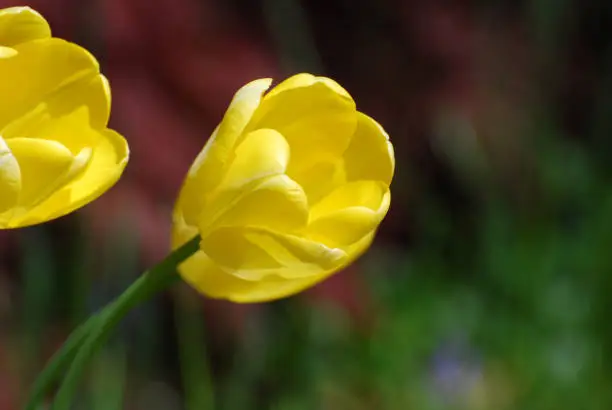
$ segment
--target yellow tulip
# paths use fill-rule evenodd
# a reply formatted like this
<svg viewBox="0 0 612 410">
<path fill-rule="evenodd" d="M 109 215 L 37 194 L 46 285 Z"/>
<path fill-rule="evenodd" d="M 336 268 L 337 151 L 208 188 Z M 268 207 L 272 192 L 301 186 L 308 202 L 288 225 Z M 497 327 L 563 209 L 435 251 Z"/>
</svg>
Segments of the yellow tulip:
<svg viewBox="0 0 612 410">
<path fill-rule="evenodd" d="M 0 9 L 0 229 L 20 227 L 39 223 L 62 216 L 92 201 L 113 185 L 121 175 L 128 158 L 128 147 L 122 136 L 107 128 L 110 111 L 110 90 L 107 80 L 101 75 L 95 58 L 79 46 L 51 36 L 49 25 L 38 13 L 27 7 Z"/>
<path fill-rule="evenodd" d="M 183 279 L 203 294 L 238 302 L 255 302 L 273 300 L 294 294 L 320 281 L 352 262 L 367 249 L 390 204 L 389 186 L 394 172 L 394 155 L 392 146 L 383 128 L 371 118 L 356 110 L 355 102 L 341 86 L 328 78 L 299 74 L 286 80 L 264 94 L 271 84 L 271 79 L 262 79 L 249 83 L 237 92 L 224 117 L 189 170 L 174 210 L 173 247 L 178 247 L 199 233 L 201 237 L 200 250 L 179 267 Z"/>
</svg>

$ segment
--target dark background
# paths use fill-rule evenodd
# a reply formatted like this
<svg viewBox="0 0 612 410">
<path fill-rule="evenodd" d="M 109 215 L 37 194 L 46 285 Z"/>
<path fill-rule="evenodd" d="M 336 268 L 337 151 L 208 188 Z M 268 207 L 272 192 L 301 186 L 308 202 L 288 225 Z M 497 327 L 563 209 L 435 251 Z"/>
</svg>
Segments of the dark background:
<svg viewBox="0 0 612 410">
<path fill-rule="evenodd" d="M 349 89 L 361 110 L 384 124 L 395 146 L 397 161 L 391 209 L 371 250 L 352 267 L 301 295 L 274 303 L 247 306 L 203 299 L 183 284 L 132 313 L 94 365 L 79 401 L 82 409 L 278 409 L 555 410 L 612 408 L 612 165 L 612 2 L 605 0 L 446 0 L 40 0 L 29 3 L 49 20 L 55 35 L 84 45 L 99 58 L 113 90 L 112 126 L 127 137 L 133 154 L 123 179 L 99 200 L 72 215 L 42 226 L 0 233 L 0 409 L 16 409 L 38 369 L 77 323 L 123 290 L 143 270 L 167 254 L 171 208 L 184 175 L 240 85 L 262 76 L 280 79 L 302 70 L 330 76 Z M 0 0 L 0 7 L 18 4 Z"/>
</svg>

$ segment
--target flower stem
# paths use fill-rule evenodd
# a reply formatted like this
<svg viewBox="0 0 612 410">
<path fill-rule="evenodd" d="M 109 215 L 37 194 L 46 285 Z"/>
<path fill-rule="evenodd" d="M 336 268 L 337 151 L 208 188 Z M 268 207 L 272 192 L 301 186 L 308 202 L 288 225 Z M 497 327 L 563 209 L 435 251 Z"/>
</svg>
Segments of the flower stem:
<svg viewBox="0 0 612 410">
<path fill-rule="evenodd" d="M 178 265 L 198 250 L 200 238 L 196 236 L 168 256 L 162 261 L 139 277 L 132 285 L 113 302 L 75 331 L 39 377 L 26 410 L 35 409 L 41 399 L 69 362 L 73 360 L 58 391 L 52 406 L 53 410 L 68 410 L 78 387 L 87 364 L 91 358 L 109 337 L 111 332 L 123 317 L 133 308 L 167 287 L 179 279 L 176 270 Z"/>
<path fill-rule="evenodd" d="M 36 379 L 30 393 L 28 402 L 24 408 L 26 410 L 34 410 L 38 409 L 40 403 L 51 388 L 52 385 L 61 373 L 65 371 L 68 365 L 75 355 L 79 347 L 99 319 L 100 313 L 97 313 L 89 318 L 86 322 L 81 325 L 72 333 L 59 350 L 55 353 L 46 366 Z"/>
</svg>

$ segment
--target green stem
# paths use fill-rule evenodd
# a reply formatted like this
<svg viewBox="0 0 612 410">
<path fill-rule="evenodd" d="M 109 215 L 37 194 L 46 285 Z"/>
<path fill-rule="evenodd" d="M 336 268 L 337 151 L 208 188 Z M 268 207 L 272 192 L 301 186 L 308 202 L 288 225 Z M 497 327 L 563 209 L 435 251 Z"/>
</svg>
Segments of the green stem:
<svg viewBox="0 0 612 410">
<path fill-rule="evenodd" d="M 74 331 L 64 343 L 60 349 L 53 356 L 35 381 L 29 396 L 29 400 L 24 408 L 27 410 L 36 410 L 41 402 L 61 373 L 65 371 L 71 361 L 74 357 L 80 345 L 98 321 L 101 313 L 97 313 L 91 317 Z"/>
<path fill-rule="evenodd" d="M 154 295 L 179 279 L 175 272 L 178 265 L 198 250 L 200 238 L 197 236 L 177 249 L 158 264 L 146 272 L 129 287 L 125 292 L 98 314 L 92 317 L 83 325 L 76 330 L 42 373 L 37 381 L 26 410 L 34 410 L 51 385 L 64 370 L 67 364 L 73 359 L 65 378 L 60 387 L 53 405 L 52 409 L 69 409 L 73 397 L 78 387 L 81 376 L 89 360 L 103 344 L 118 323 L 131 309 Z"/>
<path fill-rule="evenodd" d="M 176 250 L 162 261 L 144 274 L 113 302 L 111 308 L 103 312 L 101 316 L 99 326 L 92 330 L 83 343 L 72 363 L 58 391 L 51 410 L 69 410 L 74 396 L 76 392 L 88 362 L 91 358 L 107 339 L 111 332 L 123 317 L 133 308 L 167 287 L 179 279 L 176 269 L 179 264 L 196 252 L 199 247 L 200 238 L 197 236 Z"/>
</svg>

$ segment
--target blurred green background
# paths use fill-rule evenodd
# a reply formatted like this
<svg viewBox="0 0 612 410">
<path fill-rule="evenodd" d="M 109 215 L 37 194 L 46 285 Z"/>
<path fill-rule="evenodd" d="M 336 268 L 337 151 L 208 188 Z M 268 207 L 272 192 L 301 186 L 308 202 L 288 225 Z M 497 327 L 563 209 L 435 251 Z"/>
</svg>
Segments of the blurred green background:
<svg viewBox="0 0 612 410">
<path fill-rule="evenodd" d="M 126 175 L 113 190 L 82 211 L 44 226 L 0 233 L 0 409 L 17 409 L 31 382 L 48 357 L 79 322 L 123 290 L 147 266 L 162 258 L 167 250 L 170 208 L 184 174 L 238 87 L 255 78 L 309 71 L 334 77 L 354 95 L 359 109 L 379 120 L 390 134 L 398 155 L 391 210 L 371 250 L 352 267 L 302 295 L 273 303 L 245 306 L 204 299 L 182 285 L 131 313 L 93 366 L 79 400 L 79 408 L 95 410 L 132 409 L 250 409 L 519 410 L 612 409 L 612 165 L 612 3 L 606 0 L 462 0 L 258 0 L 107 0 L 37 0 L 30 4 L 48 17 L 56 35 L 84 44 L 98 56 L 114 90 L 113 126 L 126 136 L 134 153 Z"/>
</svg>

